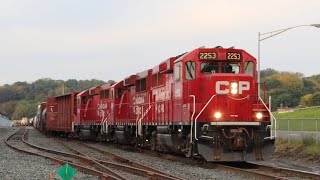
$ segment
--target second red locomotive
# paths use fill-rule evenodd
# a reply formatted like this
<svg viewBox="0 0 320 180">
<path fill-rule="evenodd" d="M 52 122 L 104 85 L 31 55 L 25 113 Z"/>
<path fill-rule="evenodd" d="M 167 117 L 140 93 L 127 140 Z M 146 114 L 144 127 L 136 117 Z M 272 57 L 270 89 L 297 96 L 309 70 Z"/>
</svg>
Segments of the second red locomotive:
<svg viewBox="0 0 320 180">
<path fill-rule="evenodd" d="M 270 118 L 270 112 L 265 103 L 258 97 L 258 90 L 256 64 L 256 59 L 245 51 L 240 49 L 216 47 L 217 48 L 199 48 L 164 61 L 151 69 L 132 75 L 118 82 L 95 87 L 78 93 L 74 92 L 70 94 L 52 98 L 48 98 L 46 114 L 46 130 L 76 135 L 82 137 L 88 134 L 98 139 L 111 140 L 120 143 L 133 144 L 159 151 L 182 153 L 188 156 L 201 156 L 208 161 L 256 161 L 270 158 L 274 150 L 274 138 L 270 132 L 271 123 Z"/>
</svg>

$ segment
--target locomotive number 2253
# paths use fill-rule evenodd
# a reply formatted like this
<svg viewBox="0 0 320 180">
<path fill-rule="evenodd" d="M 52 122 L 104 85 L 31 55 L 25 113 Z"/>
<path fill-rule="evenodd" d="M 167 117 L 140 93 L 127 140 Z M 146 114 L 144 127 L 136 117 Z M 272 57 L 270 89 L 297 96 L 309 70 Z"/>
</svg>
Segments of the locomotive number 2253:
<svg viewBox="0 0 320 180">
<path fill-rule="evenodd" d="M 227 55 L 227 59 L 230 60 L 240 60 L 241 58 L 241 54 L 236 52 L 228 52 Z"/>
<path fill-rule="evenodd" d="M 199 55 L 199 59 L 202 60 L 212 60 L 217 58 L 217 56 L 216 52 L 200 52 Z"/>
</svg>

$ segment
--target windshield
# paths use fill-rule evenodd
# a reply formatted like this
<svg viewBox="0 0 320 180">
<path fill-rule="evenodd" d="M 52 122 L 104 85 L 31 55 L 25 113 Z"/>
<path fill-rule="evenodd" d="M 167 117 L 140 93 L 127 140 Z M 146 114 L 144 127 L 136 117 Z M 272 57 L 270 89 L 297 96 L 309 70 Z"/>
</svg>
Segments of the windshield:
<svg viewBox="0 0 320 180">
<path fill-rule="evenodd" d="M 218 73 L 219 69 L 219 67 L 218 63 L 211 62 L 209 63 L 201 63 L 201 68 L 200 66 L 201 70 L 200 69 L 201 73 Z"/>
<path fill-rule="evenodd" d="M 236 74 L 240 73 L 240 64 L 238 63 L 224 63 L 220 64 L 221 66 L 221 70 L 219 67 L 219 63 L 215 62 L 210 62 L 206 63 L 201 63 L 200 68 L 200 72 L 205 74 L 214 73 L 231 73 Z"/>
<path fill-rule="evenodd" d="M 223 63 L 222 66 L 222 72 L 220 73 L 231 73 L 238 74 L 240 70 L 240 65 L 237 63 Z"/>
</svg>

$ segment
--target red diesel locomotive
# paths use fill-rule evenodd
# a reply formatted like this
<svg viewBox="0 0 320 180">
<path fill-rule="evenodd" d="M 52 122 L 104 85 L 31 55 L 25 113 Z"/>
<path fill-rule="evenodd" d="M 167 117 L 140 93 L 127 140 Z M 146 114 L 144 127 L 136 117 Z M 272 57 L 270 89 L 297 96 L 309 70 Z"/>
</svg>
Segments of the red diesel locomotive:
<svg viewBox="0 0 320 180">
<path fill-rule="evenodd" d="M 48 99 L 47 103 L 46 126 L 51 128 L 54 123 L 56 128 L 45 129 L 47 130 L 74 134 L 83 137 L 89 135 L 99 139 L 114 141 L 120 143 L 133 144 L 159 151 L 182 153 L 188 157 L 193 156 L 201 156 L 208 161 L 253 161 L 269 159 L 274 152 L 274 138 L 270 132 L 271 123 L 270 118 L 270 111 L 258 95 L 258 90 L 256 64 L 256 59 L 245 51 L 240 49 L 216 47 L 217 48 L 199 48 L 175 57 L 170 58 L 151 69 L 130 76 L 121 81 L 92 88 L 78 93 L 74 92 L 70 94 Z"/>
</svg>

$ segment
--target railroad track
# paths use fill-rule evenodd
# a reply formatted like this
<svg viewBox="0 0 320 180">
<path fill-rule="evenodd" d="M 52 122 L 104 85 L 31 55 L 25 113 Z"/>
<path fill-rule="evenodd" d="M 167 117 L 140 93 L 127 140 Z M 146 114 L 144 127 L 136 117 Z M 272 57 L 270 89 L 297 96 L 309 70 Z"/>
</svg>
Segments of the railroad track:
<svg viewBox="0 0 320 180">
<path fill-rule="evenodd" d="M 21 152 L 25 153 L 39 156 L 50 159 L 60 164 L 63 164 L 67 163 L 76 168 L 86 173 L 101 177 L 103 179 L 109 179 L 118 180 L 127 179 L 122 177 L 123 176 L 109 171 L 102 166 L 95 164 L 91 159 L 87 157 L 59 151 L 55 151 L 32 144 L 26 141 L 28 134 L 28 129 L 20 128 L 19 130 L 11 135 L 5 139 L 5 143 L 12 148 Z M 91 168 L 95 166 L 95 169 Z"/>
<path fill-rule="evenodd" d="M 264 174 L 267 175 L 271 174 L 274 178 L 281 179 L 320 179 L 320 174 L 304 171 L 294 169 L 279 167 L 272 167 L 255 163 L 253 162 L 248 162 L 243 166 L 247 166 L 248 168 L 245 167 L 245 170 L 249 171 L 252 173 Z"/>
<path fill-rule="evenodd" d="M 86 173 L 101 177 L 103 179 L 131 179 L 135 174 L 141 177 L 136 179 L 148 178 L 153 179 L 181 179 L 181 178 L 170 175 L 157 170 L 122 157 L 118 155 L 89 145 L 78 141 L 71 141 L 82 147 L 88 148 L 85 152 L 78 151 L 81 148 L 74 148 L 70 147 L 70 140 L 69 142 L 58 140 L 65 146 L 75 153 L 75 154 L 52 150 L 38 146 L 37 146 L 26 141 L 28 137 L 28 130 L 23 128 L 9 136 L 5 141 L 7 145 L 15 149 L 26 153 L 44 157 L 52 160 L 58 163 L 63 164 L 68 163 L 74 167 Z M 285 168 L 273 167 L 252 163 L 225 164 L 213 163 L 209 163 L 202 160 L 192 159 L 172 155 L 164 154 L 146 150 L 142 150 L 142 152 L 154 156 L 175 161 L 178 161 L 206 168 L 222 170 L 229 172 L 246 175 L 251 177 L 255 177 L 261 179 L 320 179 L 320 174 L 317 174 L 303 171 Z M 103 154 L 105 158 L 95 158 L 89 150 Z M 134 174 L 129 178 L 113 169 L 117 169 L 125 172 Z M 126 150 L 132 150 L 132 148 L 126 148 Z"/>
<path fill-rule="evenodd" d="M 320 179 L 320 174 L 304 171 L 286 168 L 278 167 L 273 167 L 259 164 L 251 162 L 237 163 L 216 163 L 206 162 L 202 160 L 196 159 L 189 159 L 172 155 L 164 154 L 158 154 L 155 156 L 161 156 L 161 158 L 169 159 L 171 160 L 178 161 L 182 161 L 188 163 L 197 164 L 202 167 L 212 169 L 220 169 L 229 172 L 233 172 L 237 174 L 239 174 L 246 175 L 250 177 L 254 177 L 260 179 L 312 179 L 310 180 L 316 179 Z"/>
<path fill-rule="evenodd" d="M 142 177 L 150 179 L 154 179 L 177 180 L 182 180 L 182 178 L 165 173 L 156 169 L 150 167 L 128 159 L 113 153 L 100 149 L 78 141 L 70 140 L 62 140 L 56 138 L 55 140 L 60 143 L 67 148 L 77 154 L 81 154 L 82 155 L 92 159 L 92 160 L 115 170 L 118 171 L 120 170 L 134 175 L 134 178 L 131 174 L 130 179 L 140 179 Z M 97 155 L 97 153 L 100 154 L 101 155 Z M 136 177 L 140 175 L 141 177 Z"/>
<path fill-rule="evenodd" d="M 214 169 L 223 170 L 229 172 L 233 172 L 239 174 L 246 175 L 250 177 L 254 177 L 260 179 L 320 179 L 320 174 L 304 171 L 286 168 L 278 167 L 273 167 L 265 165 L 258 164 L 253 162 L 239 163 L 216 163 L 206 162 L 200 159 L 192 159 L 174 155 L 168 154 L 159 153 L 152 151 L 144 149 L 140 152 L 148 154 L 152 156 L 158 157 L 174 161 L 178 161 L 210 169 Z M 123 148 L 121 145 L 120 147 L 115 145 L 114 147 L 127 150 L 136 151 L 131 148 Z"/>
<path fill-rule="evenodd" d="M 232 172 L 249 176 L 250 177 L 255 177 L 259 179 L 313 179 L 320 179 L 320 174 L 316 174 L 311 172 L 297 170 L 293 169 L 278 167 L 273 167 L 259 164 L 251 162 L 241 163 L 215 163 L 205 162 L 201 160 L 191 160 L 191 162 L 197 161 L 197 165 L 198 164 L 202 167 L 213 169 L 220 169 L 228 172 Z M 177 160 L 175 156 L 169 155 L 160 155 L 164 158 L 165 158 L 173 160 Z M 184 158 L 178 157 L 179 160 L 183 159 Z"/>
</svg>

